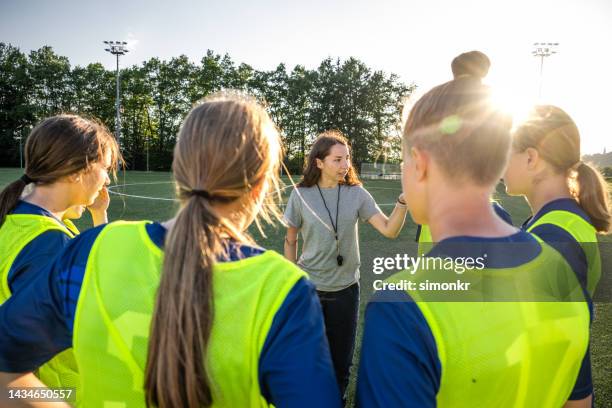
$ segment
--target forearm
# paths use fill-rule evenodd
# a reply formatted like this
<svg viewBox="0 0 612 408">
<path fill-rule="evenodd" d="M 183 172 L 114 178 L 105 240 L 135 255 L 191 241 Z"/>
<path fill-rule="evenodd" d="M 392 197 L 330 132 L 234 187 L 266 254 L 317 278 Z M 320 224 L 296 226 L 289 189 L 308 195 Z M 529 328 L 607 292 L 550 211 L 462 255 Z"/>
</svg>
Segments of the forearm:
<svg viewBox="0 0 612 408">
<path fill-rule="evenodd" d="M 108 223 L 108 218 L 107 211 L 92 211 L 91 214 L 93 222 L 94 227 L 97 226 Z"/>
<path fill-rule="evenodd" d="M 290 242 L 286 237 L 284 244 L 284 254 L 287 259 L 294 263 L 297 261 L 297 238 L 296 240 Z"/>
<path fill-rule="evenodd" d="M 384 218 L 384 221 L 378 230 L 386 237 L 391 238 L 396 238 L 399 234 L 404 224 L 407 211 L 407 207 L 397 204 L 388 218 L 381 214 L 382 218 Z"/>
</svg>

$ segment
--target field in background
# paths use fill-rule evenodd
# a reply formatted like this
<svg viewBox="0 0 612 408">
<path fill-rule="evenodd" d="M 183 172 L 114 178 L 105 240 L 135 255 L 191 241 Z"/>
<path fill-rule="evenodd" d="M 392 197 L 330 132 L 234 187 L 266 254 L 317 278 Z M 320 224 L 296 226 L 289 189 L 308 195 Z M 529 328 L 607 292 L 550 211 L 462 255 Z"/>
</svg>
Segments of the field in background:
<svg viewBox="0 0 612 408">
<path fill-rule="evenodd" d="M 110 221 L 121 219 L 130 220 L 148 219 L 158 221 L 171 218 L 178 206 L 173 200 L 173 187 L 170 173 L 127 172 L 118 175 L 117 185 L 112 186 L 111 204 L 109 210 Z M 393 241 L 378 234 L 369 224 L 359 224 L 361 252 L 361 304 L 356 359 L 359 354 L 360 338 L 364 307 L 372 292 L 372 280 L 380 278 L 371 272 L 372 257 L 398 253 L 416 254 L 414 239 L 416 227 L 408 216 L 406 223 L 399 237 Z M 597 407 L 612 407 L 612 325 L 612 303 L 596 304 L 596 312 L 592 330 L 592 354 L 593 370 Z M 389 214 L 396 199 L 401 190 L 399 181 L 385 180 L 365 180 L 365 185 L 385 213 Z M 528 216 L 530 212 L 523 198 L 507 196 L 500 187 L 495 197 L 512 216 L 515 225 L 520 225 Z M 282 252 L 284 233 L 283 228 L 265 227 L 265 239 L 255 229 L 251 232 L 261 246 Z M 0 188 L 19 177 L 22 172 L 18 169 L 0 169 Z M 87 213 L 77 224 L 82 231 L 92 225 Z M 349 404 L 353 401 L 355 370 L 354 370 L 349 391 Z M 606 236 L 602 240 L 612 243 L 612 236 Z M 290 185 L 284 192 L 291 192 Z M 603 273 L 612 273 L 609 269 Z"/>
</svg>

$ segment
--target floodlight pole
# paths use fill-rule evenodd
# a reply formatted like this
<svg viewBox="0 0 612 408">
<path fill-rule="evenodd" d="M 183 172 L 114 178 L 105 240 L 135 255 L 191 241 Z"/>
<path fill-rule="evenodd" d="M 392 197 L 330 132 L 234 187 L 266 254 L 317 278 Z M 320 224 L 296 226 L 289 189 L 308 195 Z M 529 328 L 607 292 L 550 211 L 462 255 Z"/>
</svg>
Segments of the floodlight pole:
<svg viewBox="0 0 612 408">
<path fill-rule="evenodd" d="M 111 41 L 103 41 L 109 47 L 104 50 L 116 56 L 116 136 L 117 142 L 121 150 L 122 147 L 121 138 L 120 108 L 120 80 L 119 61 L 119 57 L 126 54 L 129 50 L 127 48 L 127 42 Z"/>
<path fill-rule="evenodd" d="M 558 47 L 559 43 L 537 43 L 537 42 L 533 44 L 534 48 L 532 51 L 532 55 L 540 58 L 540 76 L 538 97 L 541 98 L 542 93 L 543 75 L 543 68 L 544 58 L 552 55 L 557 53 L 556 47 Z"/>
<path fill-rule="evenodd" d="M 19 140 L 19 148 L 20 164 L 20 168 L 23 169 L 23 149 L 22 144 L 23 136 L 20 134 L 19 136 L 15 136 L 14 138 L 15 140 Z"/>
</svg>

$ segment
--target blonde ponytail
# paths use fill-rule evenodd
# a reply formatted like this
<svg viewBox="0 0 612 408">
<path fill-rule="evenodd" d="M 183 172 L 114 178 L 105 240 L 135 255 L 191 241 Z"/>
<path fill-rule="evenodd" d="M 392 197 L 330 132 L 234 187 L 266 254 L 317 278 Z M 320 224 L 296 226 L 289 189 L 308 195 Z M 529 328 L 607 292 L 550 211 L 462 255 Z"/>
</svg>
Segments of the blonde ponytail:
<svg viewBox="0 0 612 408">
<path fill-rule="evenodd" d="M 591 220 L 593 225 L 597 231 L 604 234 L 610 232 L 610 218 L 611 220 L 609 193 L 609 188 L 607 183 L 599 171 L 586 163 L 581 162 L 576 169 L 577 198 L 580 205 L 585 211 Z"/>
<path fill-rule="evenodd" d="M 212 402 L 212 395 L 209 377 L 206 367 L 206 352 L 211 333 L 214 315 L 213 298 L 213 274 L 214 254 L 219 252 L 220 243 L 218 236 L 219 219 L 205 199 L 194 196 L 187 200 L 187 204 L 177 215 L 176 220 L 166 239 L 163 273 L 159 287 L 150 337 L 145 384 L 147 392 L 147 403 L 160 407 L 191 407 L 210 406 Z"/>
</svg>

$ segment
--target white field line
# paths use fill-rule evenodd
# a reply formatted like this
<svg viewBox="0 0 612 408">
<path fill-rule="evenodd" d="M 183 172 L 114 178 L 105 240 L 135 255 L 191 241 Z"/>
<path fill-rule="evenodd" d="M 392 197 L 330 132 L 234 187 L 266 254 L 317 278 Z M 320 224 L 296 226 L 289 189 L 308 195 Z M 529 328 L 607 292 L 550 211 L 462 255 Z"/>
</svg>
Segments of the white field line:
<svg viewBox="0 0 612 408">
<path fill-rule="evenodd" d="M 143 199 L 149 200 L 166 201 L 173 201 L 178 202 L 179 200 L 172 198 L 168 198 L 145 196 L 129 194 L 124 193 L 115 191 L 116 188 L 123 187 L 145 185 L 173 184 L 173 181 L 160 181 L 158 182 L 148 182 L 130 183 L 113 185 L 108 188 L 109 193 L 112 194 L 125 197 Z M 401 191 L 393 188 L 386 187 L 371 187 L 367 190 L 386 190 Z M 380 207 L 393 206 L 397 203 L 393 202 L 394 203 L 383 203 L 377 205 Z M 284 190 L 293 186 L 291 185 L 287 185 L 280 190 Z M 284 208 L 285 204 L 284 204 L 279 205 Z"/>
</svg>

